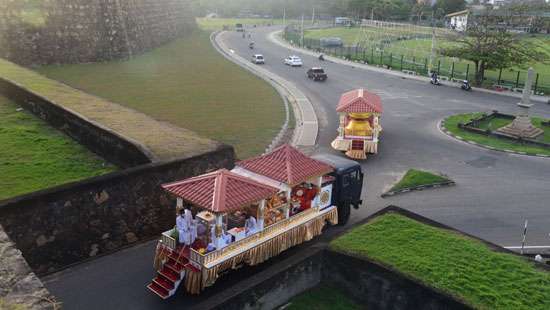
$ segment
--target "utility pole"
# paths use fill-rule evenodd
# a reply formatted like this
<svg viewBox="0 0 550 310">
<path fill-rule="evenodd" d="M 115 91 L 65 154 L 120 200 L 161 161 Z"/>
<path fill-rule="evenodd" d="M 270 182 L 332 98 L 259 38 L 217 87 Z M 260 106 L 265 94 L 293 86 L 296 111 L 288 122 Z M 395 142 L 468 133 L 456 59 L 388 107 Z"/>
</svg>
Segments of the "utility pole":
<svg viewBox="0 0 550 310">
<path fill-rule="evenodd" d="M 371 8 L 371 20 L 374 20 L 374 8 Z"/>
<path fill-rule="evenodd" d="M 427 70 L 431 73 L 433 69 L 433 65 L 435 57 L 436 49 L 436 37 L 435 30 L 434 15 L 434 11 L 432 11 L 432 35 L 431 52 L 430 57 L 429 70 Z"/>
<path fill-rule="evenodd" d="M 302 14 L 301 23 L 301 47 L 303 47 L 304 41 L 304 14 Z"/>
<path fill-rule="evenodd" d="M 312 20 L 311 24 L 314 25 L 315 19 L 315 7 L 313 7 L 312 10 Z"/>
<path fill-rule="evenodd" d="M 528 220 L 525 220 L 524 228 L 523 232 L 523 236 L 521 248 L 520 254 L 522 254 L 522 256 L 524 252 L 524 248 L 526 239 L 527 230 Z"/>
<path fill-rule="evenodd" d="M 286 27 L 286 7 L 283 7 L 283 27 L 287 28 Z"/>
</svg>

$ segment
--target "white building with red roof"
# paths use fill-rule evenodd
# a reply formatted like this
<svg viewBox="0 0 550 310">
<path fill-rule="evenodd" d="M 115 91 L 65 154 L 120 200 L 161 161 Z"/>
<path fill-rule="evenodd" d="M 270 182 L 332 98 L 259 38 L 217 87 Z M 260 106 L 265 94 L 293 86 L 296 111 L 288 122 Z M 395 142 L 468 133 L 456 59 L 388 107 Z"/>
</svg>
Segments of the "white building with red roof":
<svg viewBox="0 0 550 310">
<path fill-rule="evenodd" d="M 339 120 L 338 135 L 331 145 L 334 149 L 346 152 L 346 156 L 356 159 L 366 159 L 367 153 L 376 154 L 380 135 L 382 128 L 380 125 L 380 119 L 383 109 L 380 97 L 375 94 L 362 89 L 356 89 L 342 94 L 336 109 L 339 116 Z"/>
</svg>

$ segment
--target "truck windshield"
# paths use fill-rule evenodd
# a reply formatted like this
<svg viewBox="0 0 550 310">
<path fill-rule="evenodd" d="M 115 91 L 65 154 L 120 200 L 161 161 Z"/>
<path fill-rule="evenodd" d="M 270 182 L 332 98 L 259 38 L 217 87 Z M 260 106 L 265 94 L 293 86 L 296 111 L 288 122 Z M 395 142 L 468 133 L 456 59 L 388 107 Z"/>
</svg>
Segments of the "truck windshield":
<svg viewBox="0 0 550 310">
<path fill-rule="evenodd" d="M 342 184 L 344 188 L 352 184 L 360 182 L 360 175 L 359 171 L 355 170 L 344 175 L 343 176 Z"/>
</svg>

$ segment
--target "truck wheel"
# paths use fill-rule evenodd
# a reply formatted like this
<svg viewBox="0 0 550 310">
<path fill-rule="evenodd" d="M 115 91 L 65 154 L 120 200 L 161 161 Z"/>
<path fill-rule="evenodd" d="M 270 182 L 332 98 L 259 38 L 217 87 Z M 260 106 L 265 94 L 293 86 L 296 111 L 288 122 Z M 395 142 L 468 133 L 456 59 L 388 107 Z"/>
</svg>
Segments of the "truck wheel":
<svg viewBox="0 0 550 310">
<path fill-rule="evenodd" d="M 343 226 L 347 223 L 350 217 L 351 210 L 350 208 L 350 204 L 348 203 L 346 203 L 338 207 L 338 225 Z"/>
</svg>

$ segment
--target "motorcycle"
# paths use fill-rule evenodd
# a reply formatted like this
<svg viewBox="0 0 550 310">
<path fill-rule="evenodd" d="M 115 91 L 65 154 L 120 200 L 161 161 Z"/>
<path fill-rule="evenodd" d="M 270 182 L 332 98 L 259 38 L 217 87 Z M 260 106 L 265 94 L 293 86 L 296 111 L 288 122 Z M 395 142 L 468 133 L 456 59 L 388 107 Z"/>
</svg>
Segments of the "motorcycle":
<svg viewBox="0 0 550 310">
<path fill-rule="evenodd" d="M 438 86 L 442 84 L 441 83 L 436 73 L 433 73 L 431 76 L 430 84 Z"/>
<path fill-rule="evenodd" d="M 469 91 L 472 89 L 470 84 L 468 80 L 463 80 L 461 87 L 462 90 Z"/>
<path fill-rule="evenodd" d="M 252 49 L 254 49 L 254 43 L 253 42 L 249 44 L 249 48 Z"/>
<path fill-rule="evenodd" d="M 323 54 L 320 54 L 318 58 L 320 61 L 324 61 L 325 59 Z"/>
</svg>

